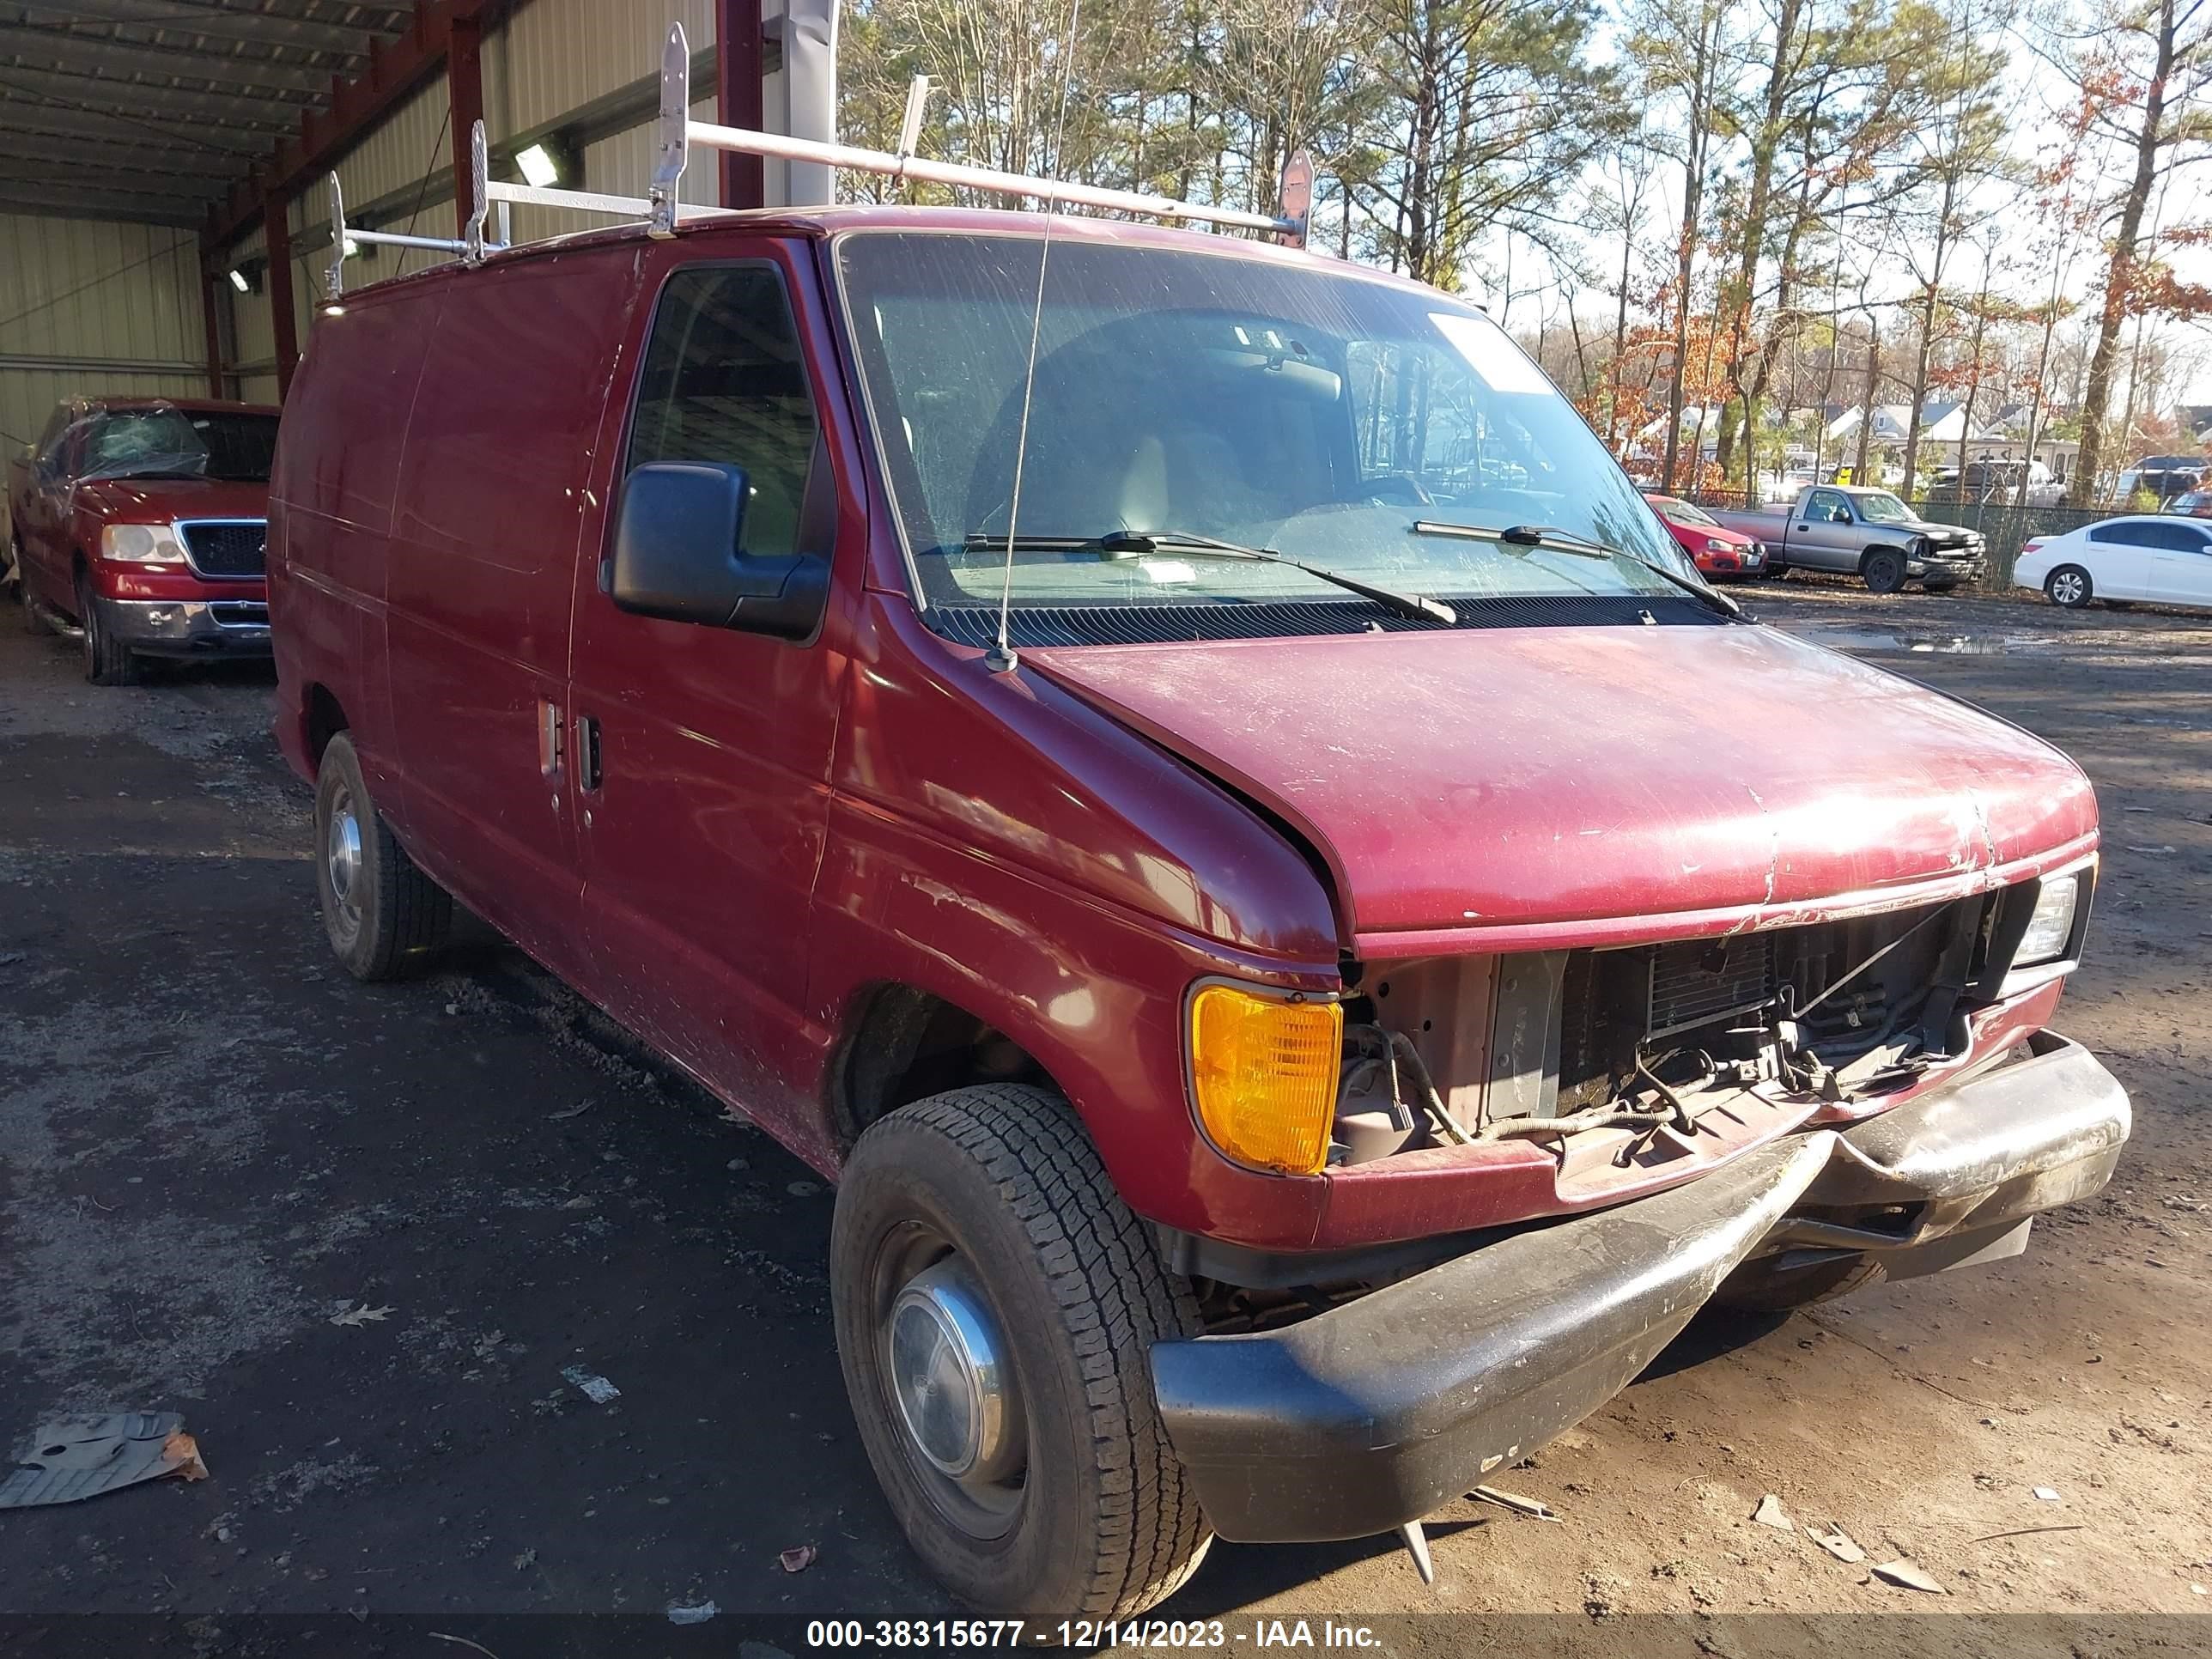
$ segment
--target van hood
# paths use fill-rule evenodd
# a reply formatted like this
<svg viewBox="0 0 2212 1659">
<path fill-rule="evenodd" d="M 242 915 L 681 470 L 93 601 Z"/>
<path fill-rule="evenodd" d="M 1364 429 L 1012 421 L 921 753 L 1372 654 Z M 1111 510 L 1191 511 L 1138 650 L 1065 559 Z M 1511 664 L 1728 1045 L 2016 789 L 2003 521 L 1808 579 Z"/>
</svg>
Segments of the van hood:
<svg viewBox="0 0 2212 1659">
<path fill-rule="evenodd" d="M 175 478 L 142 479 L 107 478 L 83 481 L 76 484 L 72 503 L 76 509 L 112 522 L 157 522 L 203 518 L 264 519 L 269 486 L 264 482 Z"/>
<path fill-rule="evenodd" d="M 1436 930 L 1437 949 L 1651 937 L 1668 917 L 1686 933 L 1777 922 L 1827 901 L 1914 902 L 1934 884 L 1989 885 L 2000 868 L 2094 845 L 2097 813 L 2089 782 L 2071 760 L 2020 728 L 1906 680 L 1771 629 L 1747 624 L 1435 630 L 1314 638 L 1026 650 L 1023 660 L 1255 801 L 1304 835 L 1331 867 L 1347 941 L 1407 955 L 1421 943 L 1397 936 Z"/>
</svg>

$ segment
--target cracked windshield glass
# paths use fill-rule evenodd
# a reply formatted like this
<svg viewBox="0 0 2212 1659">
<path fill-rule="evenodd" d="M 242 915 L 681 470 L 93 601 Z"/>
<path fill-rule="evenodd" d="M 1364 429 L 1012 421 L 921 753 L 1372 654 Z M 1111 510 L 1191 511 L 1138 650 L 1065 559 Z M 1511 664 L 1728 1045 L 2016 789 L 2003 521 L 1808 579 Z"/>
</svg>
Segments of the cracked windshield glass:
<svg viewBox="0 0 2212 1659">
<path fill-rule="evenodd" d="M 1197 252 L 1054 240 L 1037 317 L 1040 237 L 853 233 L 840 240 L 838 258 L 866 385 L 916 580 L 928 605 L 996 605 L 1006 580 L 1010 514 L 1014 514 L 1013 606 L 1334 602 L 1358 623 L 1377 607 L 1304 570 L 1237 557 L 1205 539 L 1263 550 L 1402 593 L 1457 599 L 1683 598 L 1680 588 L 1636 562 L 1692 574 L 1633 487 L 1565 398 L 1495 323 L 1440 295 L 1287 261 L 1279 267 Z M 1017 514 L 1014 477 L 1034 319 L 1037 355 Z M 1559 532 L 1551 545 L 1470 536 L 1468 528 Z"/>
</svg>

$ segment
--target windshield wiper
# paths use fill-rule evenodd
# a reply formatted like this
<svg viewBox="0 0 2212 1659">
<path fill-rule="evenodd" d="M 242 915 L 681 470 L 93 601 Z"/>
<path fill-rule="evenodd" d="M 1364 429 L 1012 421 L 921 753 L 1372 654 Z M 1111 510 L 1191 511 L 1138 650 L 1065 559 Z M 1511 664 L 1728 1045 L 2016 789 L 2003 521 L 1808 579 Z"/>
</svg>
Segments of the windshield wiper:
<svg viewBox="0 0 2212 1659">
<path fill-rule="evenodd" d="M 1167 550 L 1199 555 L 1288 566 L 1364 597 L 1409 620 L 1457 623 L 1457 611 L 1443 601 L 1380 586 L 1333 569 L 1300 561 L 1269 549 L 1255 548 L 1178 530 L 1146 532 L 1119 529 L 1090 538 L 1017 535 L 1012 540 L 1016 549 L 1096 552 L 1109 559 L 1133 557 Z M 965 544 L 971 550 L 1004 549 L 1008 542 L 1005 536 L 975 532 Z"/>
<path fill-rule="evenodd" d="M 1632 552 L 1547 526 L 1522 525 L 1500 529 L 1444 521 L 1419 520 L 1411 526 L 1412 532 L 1491 541 L 1512 545 L 1549 548 L 1585 557 L 1625 560 L 1667 581 L 1733 618 L 1741 619 L 1745 613 L 1737 601 L 1700 581 L 1695 581 Z"/>
</svg>

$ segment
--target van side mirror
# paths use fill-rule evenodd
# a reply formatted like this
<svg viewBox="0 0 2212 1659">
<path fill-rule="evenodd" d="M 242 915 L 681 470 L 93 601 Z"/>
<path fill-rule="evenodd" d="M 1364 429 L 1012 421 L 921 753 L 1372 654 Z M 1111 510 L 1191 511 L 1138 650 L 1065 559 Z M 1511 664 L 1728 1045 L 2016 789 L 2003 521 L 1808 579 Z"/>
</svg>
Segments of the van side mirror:
<svg viewBox="0 0 2212 1659">
<path fill-rule="evenodd" d="M 632 471 L 622 485 L 613 552 L 603 584 L 617 608 L 633 614 L 800 640 L 812 637 L 826 608 L 830 583 L 829 561 L 811 554 L 748 555 L 738 548 L 749 487 L 743 468 L 722 463 L 665 462 L 643 465 Z"/>
</svg>

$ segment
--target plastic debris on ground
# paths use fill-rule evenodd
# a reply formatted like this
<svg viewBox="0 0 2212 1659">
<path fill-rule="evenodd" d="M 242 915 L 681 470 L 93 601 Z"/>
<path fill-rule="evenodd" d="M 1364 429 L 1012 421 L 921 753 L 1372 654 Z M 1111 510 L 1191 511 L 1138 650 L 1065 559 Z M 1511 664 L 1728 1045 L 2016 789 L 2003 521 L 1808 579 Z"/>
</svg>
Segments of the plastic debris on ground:
<svg viewBox="0 0 2212 1659">
<path fill-rule="evenodd" d="M 778 1559 L 782 1571 L 787 1574 L 794 1574 L 805 1571 L 817 1559 L 818 1552 L 814 1545 L 807 1544 L 785 1549 L 780 1553 Z"/>
<path fill-rule="evenodd" d="M 720 1609 L 711 1599 L 699 1603 L 688 1605 L 672 1603 L 665 1609 L 667 1618 L 672 1624 L 684 1626 L 703 1624 L 715 1617 Z"/>
<path fill-rule="evenodd" d="M 1875 1566 L 1871 1570 L 1875 1577 L 1892 1584 L 1924 1593 L 1946 1594 L 1942 1587 L 1916 1563 L 1905 1557 Z"/>
<path fill-rule="evenodd" d="M 2056 1489 L 2042 1486 L 2033 1488 L 2033 1496 L 2039 1500 L 2047 1502 L 2060 1502 L 2060 1494 Z"/>
<path fill-rule="evenodd" d="M 1805 1532 L 1818 1546 L 1839 1560 L 1854 1565 L 1865 1562 L 1865 1552 L 1847 1534 L 1831 1522 L 1832 1530 L 1825 1531 L 1809 1523 L 1805 1526 Z"/>
<path fill-rule="evenodd" d="M 591 1372 L 580 1365 L 572 1365 L 563 1369 L 560 1375 L 595 1404 L 605 1405 L 619 1397 L 621 1390 L 605 1376 Z"/>
<path fill-rule="evenodd" d="M 1755 1522 L 1782 1532 L 1796 1534 L 1796 1524 L 1783 1508 L 1778 1497 L 1771 1492 L 1763 1496 L 1752 1518 Z"/>
<path fill-rule="evenodd" d="M 205 1478 L 208 1473 L 193 1437 L 183 1430 L 181 1415 L 172 1413 L 129 1412 L 91 1414 L 60 1419 L 40 1427 L 16 1449 L 13 1468 L 0 1482 L 0 1509 L 56 1504 L 82 1500 L 131 1485 L 174 1474 L 189 1481 Z"/>
<path fill-rule="evenodd" d="M 374 1307 L 363 1302 L 357 1306 L 347 1309 L 332 1316 L 329 1322 L 334 1326 L 358 1328 L 368 1322 L 380 1322 L 386 1321 L 395 1310 L 390 1305 Z"/>
</svg>

